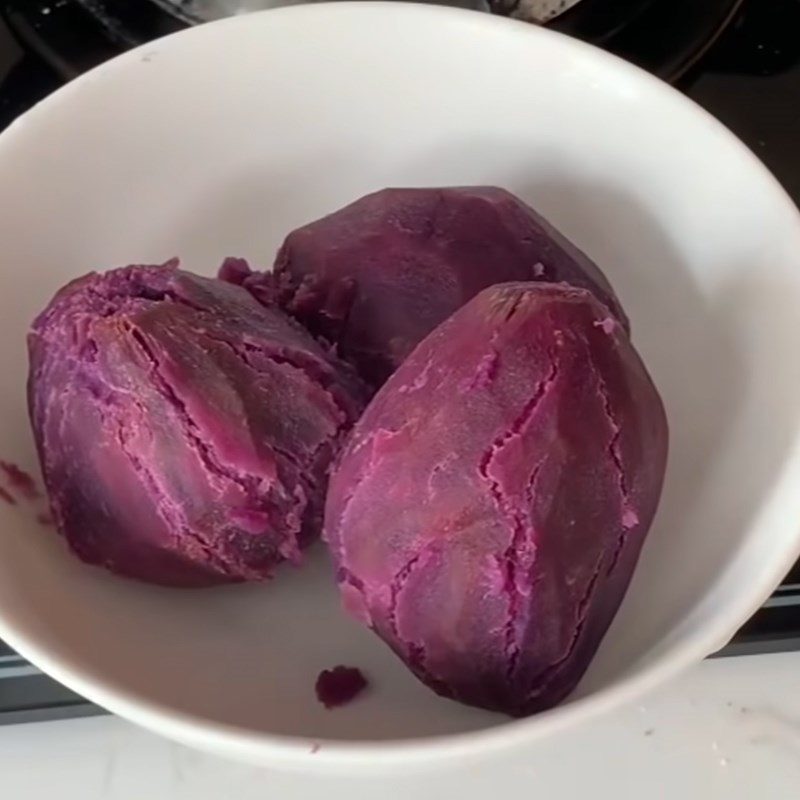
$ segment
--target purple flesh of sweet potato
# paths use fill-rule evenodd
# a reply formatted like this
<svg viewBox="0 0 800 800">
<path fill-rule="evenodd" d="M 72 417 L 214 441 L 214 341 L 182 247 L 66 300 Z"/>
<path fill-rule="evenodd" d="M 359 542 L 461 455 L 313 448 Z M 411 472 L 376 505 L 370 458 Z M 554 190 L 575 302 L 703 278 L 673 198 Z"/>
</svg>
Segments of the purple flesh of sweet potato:
<svg viewBox="0 0 800 800">
<path fill-rule="evenodd" d="M 181 271 L 172 263 L 161 267 L 135 266 L 80 278 L 62 289 L 37 319 L 29 336 L 29 409 L 55 522 L 78 557 L 120 574 L 163 585 L 194 586 L 266 578 L 281 559 L 297 560 L 301 547 L 320 527 L 328 469 L 341 441 L 363 406 L 363 389 L 347 368 L 332 359 L 291 318 L 261 305 L 240 287 Z"/>
<path fill-rule="evenodd" d="M 441 694 L 474 705 L 522 716 L 554 706 L 576 687 L 622 601 L 659 499 L 665 469 L 668 435 L 663 403 L 623 328 L 590 291 L 561 284 L 517 283 L 487 288 L 426 337 L 376 395 L 353 430 L 331 478 L 326 506 L 324 535 L 332 551 L 345 606 L 387 642 L 421 680 Z"/>
<path fill-rule="evenodd" d="M 431 189 L 386 189 L 362 198 L 332 214 L 291 232 L 287 237 L 277 257 L 274 278 L 263 276 L 248 283 L 257 292 L 273 295 L 273 280 L 281 286 L 284 305 L 314 334 L 330 340 L 375 387 L 384 381 L 431 330 L 484 288 L 494 284 L 512 281 L 563 282 L 590 290 L 627 329 L 627 319 L 609 283 L 598 267 L 536 212 L 506 190 L 489 187 Z"/>
</svg>

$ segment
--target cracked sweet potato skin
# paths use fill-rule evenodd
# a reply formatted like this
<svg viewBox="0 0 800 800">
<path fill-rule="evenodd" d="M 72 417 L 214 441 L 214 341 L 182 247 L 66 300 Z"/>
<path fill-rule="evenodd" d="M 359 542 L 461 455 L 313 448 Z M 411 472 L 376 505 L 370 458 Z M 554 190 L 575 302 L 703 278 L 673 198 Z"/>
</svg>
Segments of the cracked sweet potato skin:
<svg viewBox="0 0 800 800">
<path fill-rule="evenodd" d="M 429 332 L 485 287 L 508 281 L 562 282 L 591 290 L 627 329 L 627 318 L 605 276 L 593 261 L 550 225 L 541 215 L 507 191 L 494 187 L 386 189 L 366 196 L 329 215 L 293 231 L 286 238 L 275 262 L 275 275 L 247 281 L 257 294 L 277 280 L 283 305 L 312 332 L 336 344 L 342 354 L 375 386 L 379 386 Z"/>
<path fill-rule="evenodd" d="M 85 561 L 140 580 L 171 586 L 198 586 L 267 578 L 280 560 L 298 560 L 301 547 L 319 530 L 330 461 L 363 406 L 363 389 L 350 370 L 332 359 L 293 321 L 275 309 L 262 306 L 240 287 L 181 271 L 174 262 L 162 266 L 134 266 L 79 278 L 62 289 L 35 321 L 29 336 L 29 411 L 54 519 L 72 550 Z"/>
<path fill-rule="evenodd" d="M 661 399 L 623 328 L 590 291 L 553 284 L 511 283 L 486 289 L 426 337 L 372 400 L 352 432 L 331 479 L 326 506 L 324 535 L 331 549 L 345 606 L 383 638 L 421 679 L 439 693 L 470 704 L 521 716 L 554 706 L 576 686 L 612 620 L 625 593 L 660 496 L 667 454 L 667 424 Z"/>
</svg>

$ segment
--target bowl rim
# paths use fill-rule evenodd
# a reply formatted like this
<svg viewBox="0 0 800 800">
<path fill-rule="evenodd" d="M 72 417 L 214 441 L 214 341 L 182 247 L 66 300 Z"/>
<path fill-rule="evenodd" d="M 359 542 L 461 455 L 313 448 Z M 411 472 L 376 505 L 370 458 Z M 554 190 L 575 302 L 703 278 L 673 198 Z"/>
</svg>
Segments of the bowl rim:
<svg viewBox="0 0 800 800">
<path fill-rule="evenodd" d="M 641 658 L 650 663 L 632 665 L 605 688 L 531 717 L 504 721 L 479 730 L 400 740 L 336 740 L 274 734 L 218 722 L 158 704 L 110 683 L 73 659 L 50 654 L 50 648 L 25 632 L 0 607 L 0 634 L 14 649 L 53 678 L 106 709 L 147 729 L 195 747 L 252 763 L 292 769 L 310 769 L 349 766 L 383 768 L 444 762 L 495 754 L 529 744 L 540 736 L 558 732 L 636 699 L 722 647 L 761 604 L 800 555 L 800 524 L 797 525 L 792 546 L 777 547 L 762 557 L 760 568 L 719 612 L 713 598 L 741 572 L 742 553 L 735 557 L 685 618 Z M 288 6 L 227 18 L 177 32 L 117 56 L 61 87 L 15 121 L 0 136 L 0 159 L 3 146 L 25 135 L 25 120 L 67 101 L 88 82 L 111 76 L 141 58 L 142 51 L 166 45 L 178 37 L 234 35 L 238 26 L 266 23 L 265 15 L 293 16 L 300 28 L 306 16 L 333 17 L 336 24 L 363 23 L 384 14 L 414 16 L 441 25 L 472 20 L 478 35 L 544 37 L 564 50 L 591 56 L 606 75 L 633 79 L 653 97 L 680 97 L 701 124 L 711 127 L 735 149 L 750 172 L 757 173 L 776 201 L 793 212 L 794 225 L 800 237 L 800 211 L 774 176 L 748 147 L 707 111 L 654 76 L 612 54 L 558 32 L 483 13 L 454 7 L 375 0 L 341 0 L 334 2 Z M 749 524 L 751 529 L 765 526 L 762 509 Z M 779 484 L 789 484 L 785 468 L 774 483 Z M 705 620 L 701 626 L 694 624 L 696 616 Z"/>
</svg>

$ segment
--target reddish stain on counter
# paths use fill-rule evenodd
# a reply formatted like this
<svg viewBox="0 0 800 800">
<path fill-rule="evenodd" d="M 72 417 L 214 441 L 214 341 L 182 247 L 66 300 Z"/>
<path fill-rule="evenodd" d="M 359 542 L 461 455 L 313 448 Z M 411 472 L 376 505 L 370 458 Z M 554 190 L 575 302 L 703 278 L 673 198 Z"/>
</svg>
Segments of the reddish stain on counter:
<svg viewBox="0 0 800 800">
<path fill-rule="evenodd" d="M 0 487 L 0 500 L 1 500 L 11 505 L 16 505 L 16 501 L 12 495 L 4 488 Z"/>
<path fill-rule="evenodd" d="M 0 460 L 0 468 L 5 474 L 13 490 L 18 493 L 23 497 L 30 500 L 38 498 L 40 494 L 35 481 L 31 475 L 14 463 Z"/>
<path fill-rule="evenodd" d="M 318 700 L 329 709 L 345 704 L 351 701 L 367 687 L 368 682 L 362 672 L 357 668 L 339 665 L 330 670 L 325 670 L 321 672 L 316 681 L 315 689 Z"/>
</svg>

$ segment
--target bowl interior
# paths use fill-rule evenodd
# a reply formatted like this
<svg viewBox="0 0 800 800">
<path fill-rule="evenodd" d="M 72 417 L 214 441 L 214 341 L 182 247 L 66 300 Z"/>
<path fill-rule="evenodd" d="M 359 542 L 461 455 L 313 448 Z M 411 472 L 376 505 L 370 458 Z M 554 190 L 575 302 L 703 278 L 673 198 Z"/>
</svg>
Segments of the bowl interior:
<svg viewBox="0 0 800 800">
<path fill-rule="evenodd" d="M 667 483 L 659 514 L 623 608 L 575 697 L 621 698 L 639 677 L 673 669 L 723 643 L 791 563 L 798 550 L 800 378 L 795 346 L 800 338 L 800 229 L 794 209 L 759 163 L 721 127 L 674 92 L 620 62 L 557 35 L 478 14 L 418 6 L 339 4 L 276 11 L 205 26 L 133 52 L 70 85 L 13 126 L 0 140 L 0 294 L 2 395 L 0 399 L 0 458 L 36 469 L 25 409 L 25 333 L 30 321 L 61 283 L 87 270 L 180 256 L 186 269 L 210 273 L 225 255 L 241 255 L 265 267 L 288 229 L 385 185 L 498 184 L 534 204 L 603 267 L 633 320 L 633 337 L 664 396 L 673 435 Z M 285 569 L 268 585 L 181 592 L 152 588 L 108 576 L 71 559 L 53 530 L 36 521 L 42 502 L 0 503 L 0 633 L 56 676 L 124 714 L 148 708 L 148 724 L 189 714 L 197 731 L 232 728 L 311 741 L 409 739 L 502 726 L 504 718 L 442 700 L 417 683 L 383 644 L 341 613 L 323 547 L 316 546 L 303 570 Z M 340 663 L 360 666 L 373 680 L 368 697 L 336 712 L 325 711 L 314 699 L 313 684 L 319 670 Z M 515 725 L 544 728 L 571 708 Z"/>
</svg>

